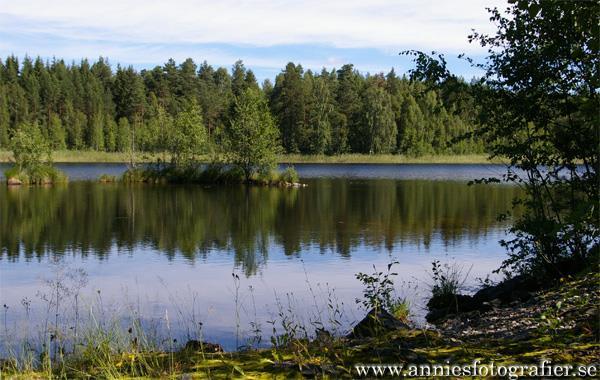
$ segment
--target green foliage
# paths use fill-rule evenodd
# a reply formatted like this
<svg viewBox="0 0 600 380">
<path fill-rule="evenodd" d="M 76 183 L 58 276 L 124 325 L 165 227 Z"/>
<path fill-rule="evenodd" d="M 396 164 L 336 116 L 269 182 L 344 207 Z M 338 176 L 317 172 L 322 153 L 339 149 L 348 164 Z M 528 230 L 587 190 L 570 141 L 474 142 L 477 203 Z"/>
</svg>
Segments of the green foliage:
<svg viewBox="0 0 600 380">
<path fill-rule="evenodd" d="M 149 171 L 139 168 L 130 168 L 126 171 L 125 171 L 121 177 L 121 181 L 125 183 L 134 183 L 147 182 L 150 180 Z"/>
<path fill-rule="evenodd" d="M 273 113 L 278 120 L 281 133 L 282 144 L 285 150 L 289 152 L 298 152 L 302 137 L 301 134 L 305 127 L 306 122 L 305 117 L 307 109 L 307 100 L 305 86 L 303 79 L 303 69 L 301 65 L 296 65 L 289 62 L 281 75 L 277 76 L 275 85 L 273 91 L 273 102 L 272 100 Z"/>
<path fill-rule="evenodd" d="M 418 156 L 426 153 L 427 149 L 427 146 L 420 135 L 425 128 L 423 114 L 421 110 L 413 96 L 408 95 L 402 104 L 399 129 L 400 127 L 399 151 L 405 154 Z"/>
<path fill-rule="evenodd" d="M 64 128 L 60 119 L 57 114 L 52 114 L 50 118 L 49 127 L 48 126 L 49 132 L 48 140 L 49 139 L 52 150 L 61 150 L 66 149 L 66 134 Z"/>
<path fill-rule="evenodd" d="M 16 166 L 6 170 L 4 173 L 5 178 L 10 179 L 18 180 L 21 185 L 42 185 L 59 183 L 67 181 L 67 177 L 62 172 L 50 165 L 46 164 L 43 164 L 30 170 L 21 170 Z"/>
<path fill-rule="evenodd" d="M 94 114 L 90 121 L 91 123 L 90 133 L 88 137 L 88 144 L 93 150 L 100 151 L 104 150 L 104 119 L 103 115 L 99 114 Z"/>
<path fill-rule="evenodd" d="M 18 166 L 14 166 L 4 171 L 4 177 L 8 179 L 12 178 L 17 180 L 24 184 L 28 184 L 29 182 L 29 178 L 24 171 L 20 170 Z"/>
<path fill-rule="evenodd" d="M 279 133 L 270 114 L 266 100 L 258 90 L 249 87 L 236 100 L 232 120 L 230 124 L 225 130 L 223 138 L 223 145 L 227 162 L 243 172 L 245 180 L 249 181 L 254 173 L 261 172 L 267 172 L 275 167 L 277 154 L 281 151 L 279 143 Z"/>
<path fill-rule="evenodd" d="M 476 102 L 463 97 L 465 84 L 447 70 L 442 55 L 435 58 L 419 52 L 408 52 L 416 57 L 417 68 L 411 72 L 413 80 L 422 80 L 428 90 L 423 101 L 423 111 L 434 111 L 439 102 L 431 91 L 441 94 L 443 102 L 456 110 L 456 114 L 464 114 L 469 107 L 474 108 L 478 119 L 475 130 L 464 127 L 453 117 L 450 124 L 464 131 L 462 142 L 481 150 L 484 145 L 493 158 L 498 157 L 508 160 L 508 169 L 502 180 L 522 186 L 525 195 L 514 202 L 526 210 L 510 229 L 514 238 L 500 241 L 508 249 L 509 257 L 500 268 L 509 276 L 512 271 L 550 280 L 586 266 L 593 250 L 600 245 L 600 216 L 597 203 L 600 196 L 598 173 L 600 167 L 598 126 L 600 117 L 597 111 L 599 82 L 597 68 L 600 61 L 596 15 L 600 9 L 596 2 L 563 2 L 514 0 L 504 12 L 490 8 L 491 20 L 498 27 L 494 35 L 474 33 L 469 39 L 489 48 L 489 56 L 481 67 L 486 70 L 486 76 L 472 86 L 470 91 Z M 401 128 L 406 152 L 416 145 L 413 131 L 407 133 L 410 122 Z M 438 133 L 432 146 L 444 146 L 444 133 Z M 435 121 L 435 114 L 443 118 L 442 111 L 425 114 L 425 121 Z M 441 130 L 439 126 L 425 128 L 428 133 Z M 477 182 L 497 182 L 497 179 L 484 179 Z"/>
<path fill-rule="evenodd" d="M 10 115 L 8 107 L 8 101 L 5 87 L 0 84 L 0 149 L 4 149 L 8 148 L 9 144 L 9 135 L 10 119 Z"/>
<path fill-rule="evenodd" d="M 123 117 L 127 118 L 131 123 L 140 120 L 146 106 L 144 84 L 141 77 L 137 74 L 131 66 L 125 69 L 119 66 L 116 72 L 112 89 L 113 97 L 115 105 L 116 116 L 120 118 Z"/>
<path fill-rule="evenodd" d="M 564 322 L 562 317 L 561 317 L 563 305 L 562 301 L 558 301 L 554 306 L 550 306 L 549 308 L 542 312 L 539 318 L 539 329 L 544 333 L 550 333 L 554 338 L 559 334 L 559 330 L 564 326 Z"/>
<path fill-rule="evenodd" d="M 19 171 L 30 172 L 51 161 L 51 148 L 47 140 L 42 134 L 39 128 L 36 124 L 23 124 L 14 132 L 10 141 L 10 145 L 16 165 Z"/>
<path fill-rule="evenodd" d="M 119 152 L 126 152 L 130 150 L 131 144 L 131 131 L 129 121 L 124 117 L 119 119 L 117 128 L 116 143 L 116 147 Z"/>
<path fill-rule="evenodd" d="M 303 145 L 305 153 L 318 154 L 323 154 L 331 150 L 332 136 L 332 117 L 334 110 L 333 95 L 325 79 L 321 76 L 314 78 L 311 89 L 309 103 L 308 129 L 305 134 L 305 142 Z"/>
<path fill-rule="evenodd" d="M 37 122 L 53 149 L 64 149 L 129 152 L 132 160 L 137 152 L 161 153 L 166 151 L 169 136 L 179 134 L 172 122 L 194 102 L 202 116 L 208 141 L 218 140 L 234 116 L 234 101 L 250 88 L 262 93 L 268 100 L 271 113 L 280 132 L 282 145 L 287 153 L 317 154 L 367 153 L 375 151 L 416 155 L 431 153 L 473 153 L 482 151 L 481 139 L 470 138 L 454 144 L 455 137 L 471 131 L 476 123 L 473 90 L 471 85 L 459 80 L 435 90 L 436 102 L 429 102 L 428 81 L 397 77 L 393 70 L 387 75 L 364 76 L 351 65 L 345 65 L 338 70 L 323 70 L 318 74 L 305 69 L 299 64 L 289 63 L 272 84 L 269 80 L 260 89 L 252 71 L 247 69 L 241 61 L 236 62 L 229 73 L 225 68 L 214 68 L 204 61 L 199 67 L 190 58 L 178 65 L 173 59 L 150 70 L 138 72 L 131 67 L 118 67 L 113 71 L 104 57 L 91 64 L 86 58 L 69 66 L 60 58 L 46 63 L 41 58 L 20 60 L 10 55 L 0 69 L 0 147 L 7 146 L 9 136 L 22 122 Z M 404 115 L 403 105 L 409 96 L 414 98 L 422 119 L 416 125 Z M 390 143 L 395 129 L 398 133 L 397 143 Z M 386 95 L 372 89 L 374 82 Z"/>
<path fill-rule="evenodd" d="M 368 310 L 373 309 L 391 311 L 397 308 L 399 303 L 397 299 L 394 298 L 394 283 L 392 278 L 398 274 L 390 271 L 394 265 L 400 263 L 396 261 L 387 264 L 387 268 L 386 272 L 378 271 L 373 264 L 373 274 L 367 274 L 360 272 L 355 275 L 356 279 L 363 283 L 364 287 L 362 299 L 356 299 L 356 304 L 361 304 Z"/>
<path fill-rule="evenodd" d="M 111 118 L 106 118 L 104 126 L 104 137 L 105 139 L 104 144 L 106 151 L 112 152 L 116 151 L 117 147 L 117 136 L 118 126 L 116 122 Z"/>
<path fill-rule="evenodd" d="M 397 127 L 392 108 L 391 97 L 376 81 L 372 81 L 366 90 L 363 95 L 362 126 L 365 130 L 361 135 L 370 137 L 363 140 L 364 147 L 362 150 L 372 154 L 389 153 L 396 150 Z"/>
<path fill-rule="evenodd" d="M 296 170 L 291 166 L 289 166 L 280 174 L 279 179 L 284 182 L 289 183 L 298 183 L 299 181 L 299 176 Z"/>
<path fill-rule="evenodd" d="M 431 287 L 432 299 L 434 298 L 442 300 L 447 300 L 452 299 L 458 295 L 466 278 L 462 273 L 462 270 L 455 265 L 453 267 L 447 263 L 442 265 L 439 260 L 432 261 L 432 279 L 433 283 Z"/>
<path fill-rule="evenodd" d="M 171 157 L 172 164 L 176 167 L 184 167 L 193 165 L 195 162 L 195 156 L 206 152 L 207 146 L 207 132 L 203 122 L 200 108 L 194 103 L 190 103 L 185 110 L 178 114 L 173 122 L 173 126 L 168 135 L 167 150 Z"/>
<path fill-rule="evenodd" d="M 597 16 L 600 6 L 595 2 L 559 2 L 518 0 L 511 3 L 504 14 L 497 9 L 490 10 L 492 20 L 497 26 L 497 32 L 491 36 L 475 33 L 470 39 L 490 48 L 490 54 L 484 66 L 488 74 L 484 80 L 480 93 L 483 123 L 478 132 L 485 140 L 493 156 L 506 157 L 511 164 L 504 180 L 521 185 L 527 191 L 520 201 L 528 210 L 516 221 L 512 229 L 515 238 L 503 241 L 509 252 L 509 258 L 504 262 L 502 269 L 534 274 L 540 276 L 556 277 L 585 266 L 593 247 L 600 244 L 600 215 L 598 210 L 599 188 L 599 137 L 598 90 L 600 86 L 597 70 L 600 61 Z"/>
</svg>

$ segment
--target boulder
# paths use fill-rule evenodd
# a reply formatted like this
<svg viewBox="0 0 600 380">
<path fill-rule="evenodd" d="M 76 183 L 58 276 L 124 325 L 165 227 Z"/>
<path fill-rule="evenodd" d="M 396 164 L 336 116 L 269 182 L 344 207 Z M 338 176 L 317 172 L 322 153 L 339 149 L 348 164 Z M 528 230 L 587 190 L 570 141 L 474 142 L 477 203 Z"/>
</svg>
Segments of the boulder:
<svg viewBox="0 0 600 380">
<path fill-rule="evenodd" d="M 378 310 L 374 308 L 369 311 L 369 312 L 352 330 L 350 334 L 346 337 L 350 339 L 372 337 L 392 331 L 400 329 L 408 329 L 411 327 L 401 321 L 385 310 L 382 309 Z"/>
<path fill-rule="evenodd" d="M 221 353 L 225 351 L 222 346 L 218 344 L 207 342 L 203 342 L 196 340 L 188 340 L 183 350 L 196 351 L 201 351 L 207 353 Z"/>
<path fill-rule="evenodd" d="M 496 299 L 500 300 L 502 304 L 507 304 L 513 301 L 525 301 L 530 298 L 532 293 L 540 288 L 539 284 L 533 278 L 522 276 L 516 276 L 516 277 L 503 281 L 496 285 L 484 288 L 475 293 L 473 296 L 474 301 L 478 303 L 489 302 Z"/>
<path fill-rule="evenodd" d="M 7 183 L 10 186 L 17 186 L 22 185 L 22 181 L 17 178 L 13 177 L 9 177 L 11 178 L 8 178 Z"/>
<path fill-rule="evenodd" d="M 496 285 L 487 287 L 480 290 L 472 296 L 459 294 L 451 296 L 441 297 L 433 297 L 428 301 L 427 306 L 429 311 L 426 316 L 426 320 L 431 323 L 436 323 L 443 319 L 449 315 L 474 311 L 484 312 L 496 307 L 509 304 L 513 302 L 522 302 L 526 301 L 532 297 L 534 291 L 539 290 L 541 286 L 536 280 L 530 277 L 518 276 L 513 278 L 506 280 Z"/>
<path fill-rule="evenodd" d="M 490 305 L 484 303 L 476 299 L 472 296 L 460 294 L 441 297 L 433 297 L 428 301 L 427 306 L 429 311 L 426 316 L 426 320 L 431 323 L 434 323 L 449 315 L 477 310 L 480 311 L 486 311 L 490 309 Z"/>
</svg>

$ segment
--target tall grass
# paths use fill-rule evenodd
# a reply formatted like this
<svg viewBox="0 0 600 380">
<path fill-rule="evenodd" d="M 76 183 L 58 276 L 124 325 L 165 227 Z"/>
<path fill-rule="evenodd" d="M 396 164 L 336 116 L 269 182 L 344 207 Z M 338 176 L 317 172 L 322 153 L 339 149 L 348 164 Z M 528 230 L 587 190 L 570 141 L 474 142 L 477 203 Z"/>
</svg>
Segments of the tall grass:
<svg viewBox="0 0 600 380">
<path fill-rule="evenodd" d="M 41 165 L 29 170 L 21 170 L 16 166 L 9 169 L 4 172 L 4 177 L 7 179 L 15 179 L 24 185 L 41 185 L 67 182 L 67 176 L 61 171 L 50 165 Z"/>
<path fill-rule="evenodd" d="M 233 299 L 236 315 L 236 353 L 224 353 L 218 346 L 204 341 L 202 323 L 196 310 L 197 293 L 190 290 L 192 298 L 191 307 L 173 294 L 166 284 L 162 284 L 169 295 L 169 305 L 161 317 L 150 319 L 144 317 L 135 303 L 129 303 L 124 293 L 124 304 L 112 307 L 104 301 L 101 291 L 83 292 L 87 285 L 87 274 L 80 269 L 68 267 L 55 261 L 35 298 L 42 311 L 41 318 L 34 323 L 30 313 L 32 301 L 25 299 L 22 303 L 26 318 L 11 330 L 6 321 L 12 310 L 8 304 L 4 308 L 2 335 L 4 359 L 0 361 L 0 373 L 8 376 L 74 378 L 170 377 L 192 371 L 210 377 L 215 364 L 224 365 L 233 373 L 242 373 L 237 356 L 265 348 L 270 339 L 272 350 L 267 351 L 275 363 L 284 363 L 291 359 L 302 366 L 311 366 L 329 360 L 322 355 L 336 343 L 332 338 L 343 334 L 351 322 L 344 307 L 328 284 L 312 284 L 306 272 L 306 283 L 310 290 L 314 311 L 306 312 L 293 293 L 274 294 L 275 302 L 272 319 L 265 323 L 271 327 L 270 331 L 263 328 L 263 321 L 258 320 L 252 287 L 244 288 L 242 276 L 233 273 Z M 16 329 L 24 329 L 26 333 L 18 338 Z"/>
<path fill-rule="evenodd" d="M 125 183 L 176 183 L 217 184 L 237 184 L 246 183 L 246 179 L 244 173 L 238 168 L 225 165 L 211 163 L 205 166 L 197 165 L 191 165 L 182 167 L 160 164 L 151 164 L 143 166 L 131 167 L 122 174 L 121 181 Z M 293 167 L 288 167 L 281 174 L 277 170 L 273 170 L 266 172 L 259 172 L 255 174 L 250 178 L 249 183 L 252 184 L 266 186 L 282 186 L 286 187 L 298 185 L 299 178 L 297 173 Z"/>
<path fill-rule="evenodd" d="M 432 278 L 431 290 L 432 298 L 447 299 L 452 299 L 463 291 L 472 267 L 466 272 L 462 266 L 455 264 L 451 264 L 447 263 L 441 264 L 439 260 L 432 261 L 432 269 L 431 280 Z"/>
<path fill-rule="evenodd" d="M 474 164 L 496 162 L 500 160 L 490 161 L 487 155 L 483 154 L 445 155 L 435 155 L 410 156 L 399 154 L 377 154 L 373 155 L 365 154 L 351 153 L 331 156 L 325 155 L 312 155 L 290 154 L 279 156 L 279 163 L 316 163 L 339 164 L 417 164 L 425 163 L 430 164 Z"/>
<path fill-rule="evenodd" d="M 280 155 L 277 162 L 284 163 L 364 163 L 455 163 L 459 164 L 472 163 L 489 163 L 488 155 L 482 154 L 448 155 L 425 155 L 416 157 L 403 155 L 389 154 L 381 154 L 373 155 L 352 153 L 354 154 L 344 154 L 332 156 L 324 155 L 310 155 L 290 154 Z M 53 152 L 53 158 L 55 162 L 63 163 L 125 163 L 130 162 L 131 158 L 129 153 L 117 152 L 110 152 L 64 150 Z M 156 162 L 158 158 L 165 159 L 165 153 L 143 153 L 137 158 L 137 162 L 144 163 Z M 0 151 L 0 162 L 8 162 L 12 161 L 12 154 L 7 151 Z M 198 155 L 198 161 L 208 163 L 210 160 L 210 156 Z"/>
</svg>

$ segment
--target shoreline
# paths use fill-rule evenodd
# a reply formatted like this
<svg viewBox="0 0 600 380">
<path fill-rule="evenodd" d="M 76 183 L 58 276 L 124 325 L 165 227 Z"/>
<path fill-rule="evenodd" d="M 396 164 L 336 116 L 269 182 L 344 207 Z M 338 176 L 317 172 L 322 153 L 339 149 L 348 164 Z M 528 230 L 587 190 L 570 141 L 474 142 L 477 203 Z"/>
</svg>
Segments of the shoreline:
<svg viewBox="0 0 600 380">
<path fill-rule="evenodd" d="M 418 157 L 413 157 L 402 155 L 391 155 L 345 154 L 333 156 L 319 155 L 284 154 L 278 157 L 278 164 L 495 164 L 502 163 L 500 159 L 489 160 L 487 154 L 443 155 L 426 155 Z M 55 163 L 126 163 L 130 161 L 127 153 L 113 152 L 79 151 L 67 151 L 55 151 L 52 156 Z M 158 158 L 162 158 L 164 154 L 139 153 L 136 158 L 136 162 L 141 163 L 155 162 Z M 12 158 L 10 151 L 0 150 L 0 163 L 10 163 Z M 199 161 L 203 163 L 209 163 L 208 157 L 199 157 Z"/>
<path fill-rule="evenodd" d="M 88 376 L 152 378 L 168 375 L 189 378 L 229 378 L 234 377 L 257 378 L 300 378 L 304 376 L 330 378 L 356 378 L 358 368 L 366 365 L 381 366 L 385 363 L 417 363 L 433 367 L 446 364 L 459 365 L 471 365 L 475 359 L 483 367 L 520 364 L 537 365 L 544 360 L 548 363 L 570 363 L 582 366 L 593 366 L 600 351 L 598 336 L 598 283 L 600 275 L 592 270 L 569 278 L 560 284 L 534 293 L 529 301 L 493 307 L 488 311 L 465 313 L 449 316 L 433 328 L 419 328 L 403 324 L 386 327 L 383 319 L 382 331 L 352 336 L 363 322 L 372 325 L 367 317 L 354 327 L 351 335 L 336 337 L 323 330 L 311 339 L 295 337 L 269 348 L 248 348 L 226 353 L 219 344 L 192 340 L 166 351 L 149 351 L 135 347 L 123 353 L 90 349 L 64 357 L 66 366 L 52 369 L 41 369 L 30 367 L 19 369 L 18 363 L 9 359 L 0 360 L 0 370 L 10 378 L 40 377 L 61 374 L 71 377 L 84 378 Z"/>
</svg>

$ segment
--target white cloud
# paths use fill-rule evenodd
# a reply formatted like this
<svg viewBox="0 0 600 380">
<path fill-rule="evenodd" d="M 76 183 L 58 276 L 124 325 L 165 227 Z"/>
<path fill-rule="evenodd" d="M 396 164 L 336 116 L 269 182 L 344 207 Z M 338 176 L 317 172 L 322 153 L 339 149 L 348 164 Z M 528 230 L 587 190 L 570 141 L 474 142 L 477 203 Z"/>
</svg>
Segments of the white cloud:
<svg viewBox="0 0 600 380">
<path fill-rule="evenodd" d="M 467 43 L 467 36 L 472 28 L 482 31 L 492 31 L 485 7 L 505 4 L 504 0 L 363 0 L 305 1 L 275 0 L 232 0 L 208 1 L 186 0 L 113 0 L 93 1 L 71 0 L 36 0 L 26 1 L 0 0 L 0 30 L 27 35 L 43 34 L 60 38 L 151 44 L 168 44 L 173 43 L 192 44 L 221 43 L 238 45 L 267 46 L 286 44 L 323 44 L 345 48 L 410 49 L 434 49 L 448 52 L 473 51 L 478 47 Z"/>
</svg>

